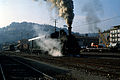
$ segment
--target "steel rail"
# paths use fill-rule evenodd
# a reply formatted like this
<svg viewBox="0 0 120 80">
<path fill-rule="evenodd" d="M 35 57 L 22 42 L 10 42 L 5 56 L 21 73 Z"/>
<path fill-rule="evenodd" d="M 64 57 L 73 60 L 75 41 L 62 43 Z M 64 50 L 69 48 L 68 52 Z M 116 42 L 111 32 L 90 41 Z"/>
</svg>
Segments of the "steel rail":
<svg viewBox="0 0 120 80">
<path fill-rule="evenodd" d="M 0 65 L 0 69 L 2 74 L 3 80 L 6 80 L 5 76 L 3 72 L 3 70 L 1 64 Z"/>
<path fill-rule="evenodd" d="M 42 72 L 31 66 L 18 60 L 14 58 L 12 58 L 13 60 L 17 62 L 26 66 L 39 73 L 52 80 L 56 80 L 56 79 Z"/>
</svg>

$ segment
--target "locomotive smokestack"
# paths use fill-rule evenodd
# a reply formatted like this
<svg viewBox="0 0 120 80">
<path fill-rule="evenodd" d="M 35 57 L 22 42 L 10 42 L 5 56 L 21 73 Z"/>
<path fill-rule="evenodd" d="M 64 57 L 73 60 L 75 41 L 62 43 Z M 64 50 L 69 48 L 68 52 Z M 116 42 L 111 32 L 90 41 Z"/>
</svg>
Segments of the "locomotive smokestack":
<svg viewBox="0 0 120 80">
<path fill-rule="evenodd" d="M 68 26 L 68 31 L 70 37 L 71 35 L 72 29 L 72 25 L 73 19 L 70 19 L 66 20 L 66 22 Z"/>
<path fill-rule="evenodd" d="M 68 25 L 68 33 L 70 37 L 71 35 L 71 34 L 72 30 L 71 32 L 72 28 L 71 25 Z"/>
</svg>

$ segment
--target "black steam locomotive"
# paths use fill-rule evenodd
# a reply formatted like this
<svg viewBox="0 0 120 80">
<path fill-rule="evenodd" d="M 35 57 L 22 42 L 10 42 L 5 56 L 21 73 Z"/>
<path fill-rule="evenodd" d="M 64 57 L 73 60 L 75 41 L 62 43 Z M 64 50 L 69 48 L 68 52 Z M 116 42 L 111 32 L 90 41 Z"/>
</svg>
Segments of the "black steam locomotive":
<svg viewBox="0 0 120 80">
<path fill-rule="evenodd" d="M 76 36 L 70 35 L 70 36 L 66 34 L 67 33 L 63 30 L 60 30 L 60 32 L 57 32 L 57 31 L 51 34 L 51 38 L 55 39 L 54 38 L 60 39 L 62 45 L 61 48 L 62 48 L 61 51 L 63 55 L 75 55 L 80 54 L 80 47 L 76 38 L 74 37 Z"/>
<path fill-rule="evenodd" d="M 54 33 L 50 34 L 50 36 L 45 37 L 48 38 L 49 37 L 50 38 L 59 40 L 61 43 L 60 42 L 61 46 L 61 51 L 63 55 L 75 55 L 80 54 L 80 48 L 76 39 L 75 36 L 71 35 L 72 36 L 67 35 L 67 33 L 63 30 L 59 30 L 61 31 L 55 31 Z M 43 53 L 47 54 L 48 52 L 47 51 L 43 51 L 43 49 L 41 49 L 41 47 L 37 45 L 37 43 L 36 42 L 41 40 L 41 38 L 39 37 L 35 37 L 37 38 L 30 39 L 26 41 L 26 40 L 21 41 L 21 45 L 19 42 L 19 48 L 22 52 L 23 51 L 27 52 L 26 51 L 28 52 L 29 51 L 33 53 Z"/>
</svg>

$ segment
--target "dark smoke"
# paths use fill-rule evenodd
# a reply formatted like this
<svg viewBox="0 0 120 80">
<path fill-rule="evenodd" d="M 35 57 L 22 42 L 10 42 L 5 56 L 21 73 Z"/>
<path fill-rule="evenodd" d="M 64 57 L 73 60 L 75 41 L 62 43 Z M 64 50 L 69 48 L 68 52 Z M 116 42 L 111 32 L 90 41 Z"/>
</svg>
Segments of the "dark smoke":
<svg viewBox="0 0 120 80">
<path fill-rule="evenodd" d="M 58 10 L 60 18 L 61 17 L 65 19 L 63 20 L 65 20 L 67 25 L 69 26 L 67 27 L 71 27 L 73 21 L 74 15 L 73 11 L 74 7 L 73 2 L 72 0 L 43 0 L 51 3 L 52 3 L 52 7 L 54 8 L 55 6 Z M 35 0 L 33 1 L 37 1 L 39 0 Z"/>
<path fill-rule="evenodd" d="M 88 23 L 89 29 L 90 31 L 94 32 L 98 32 L 99 28 L 97 25 L 100 21 L 100 19 L 98 15 L 99 14 L 103 13 L 103 10 L 101 2 L 98 0 L 90 0 L 89 2 L 85 4 L 82 10 L 82 11 L 86 13 L 86 22 Z"/>
</svg>

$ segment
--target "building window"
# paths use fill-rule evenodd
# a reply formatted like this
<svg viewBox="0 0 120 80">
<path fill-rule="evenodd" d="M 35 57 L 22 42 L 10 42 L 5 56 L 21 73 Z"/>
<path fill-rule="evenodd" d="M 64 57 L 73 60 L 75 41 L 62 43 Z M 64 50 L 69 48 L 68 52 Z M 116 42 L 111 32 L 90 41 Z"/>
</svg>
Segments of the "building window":
<svg viewBox="0 0 120 80">
<path fill-rule="evenodd" d="M 114 30 L 111 32 L 114 33 Z"/>
<path fill-rule="evenodd" d="M 119 34 L 120 33 L 120 29 L 118 29 Z"/>
<path fill-rule="evenodd" d="M 120 38 L 118 38 L 118 41 L 120 41 Z"/>
<path fill-rule="evenodd" d="M 119 32 L 118 37 L 120 37 L 120 33 Z"/>
<path fill-rule="evenodd" d="M 112 34 L 110 34 L 110 37 L 112 37 Z"/>
<path fill-rule="evenodd" d="M 112 38 L 110 38 L 110 41 L 112 41 Z"/>
<path fill-rule="evenodd" d="M 112 41 L 114 42 L 116 40 L 113 39 Z"/>
</svg>

